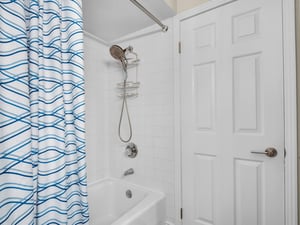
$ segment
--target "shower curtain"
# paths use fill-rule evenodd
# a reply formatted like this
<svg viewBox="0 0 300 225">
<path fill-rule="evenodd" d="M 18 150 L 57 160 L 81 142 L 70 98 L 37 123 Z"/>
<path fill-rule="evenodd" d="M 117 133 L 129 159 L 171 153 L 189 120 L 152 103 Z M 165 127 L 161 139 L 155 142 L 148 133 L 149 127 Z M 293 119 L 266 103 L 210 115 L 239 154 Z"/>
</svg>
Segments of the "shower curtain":
<svg viewBox="0 0 300 225">
<path fill-rule="evenodd" d="M 88 224 L 88 209 L 86 185 L 86 175 L 84 125 L 84 87 L 83 64 L 83 38 L 81 4 L 81 0 L 0 0 L 0 7 L 0 152 L 0 224 L 19 224 L 23 225 L 32 224 Z"/>
</svg>

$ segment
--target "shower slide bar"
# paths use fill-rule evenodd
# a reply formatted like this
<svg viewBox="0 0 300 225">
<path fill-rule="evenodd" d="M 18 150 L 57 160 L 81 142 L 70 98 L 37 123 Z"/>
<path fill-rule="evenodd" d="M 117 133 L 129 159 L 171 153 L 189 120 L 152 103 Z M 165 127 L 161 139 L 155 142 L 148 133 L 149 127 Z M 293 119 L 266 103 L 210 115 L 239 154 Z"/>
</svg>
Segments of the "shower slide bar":
<svg viewBox="0 0 300 225">
<path fill-rule="evenodd" d="M 129 0 L 137 7 L 147 15 L 161 27 L 163 32 L 167 32 L 168 30 L 168 26 L 165 25 L 157 18 L 151 13 L 142 5 L 137 1 L 135 0 Z"/>
</svg>

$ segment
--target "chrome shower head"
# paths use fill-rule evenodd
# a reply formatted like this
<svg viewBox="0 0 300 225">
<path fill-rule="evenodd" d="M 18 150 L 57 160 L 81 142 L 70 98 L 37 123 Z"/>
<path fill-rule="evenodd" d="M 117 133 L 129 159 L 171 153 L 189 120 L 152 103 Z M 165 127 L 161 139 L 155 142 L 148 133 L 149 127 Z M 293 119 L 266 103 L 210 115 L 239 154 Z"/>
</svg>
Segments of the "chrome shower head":
<svg viewBox="0 0 300 225">
<path fill-rule="evenodd" d="M 112 57 L 116 59 L 121 61 L 124 72 L 124 80 L 127 80 L 127 60 L 125 56 L 125 54 L 127 50 L 128 49 L 124 49 L 124 51 L 120 46 L 116 45 L 112 45 L 110 48 L 110 53 Z"/>
<path fill-rule="evenodd" d="M 112 45 L 110 48 L 110 53 L 112 57 L 118 60 L 124 60 L 125 58 L 125 51 L 127 50 L 123 50 L 120 46 L 116 45 Z"/>
</svg>

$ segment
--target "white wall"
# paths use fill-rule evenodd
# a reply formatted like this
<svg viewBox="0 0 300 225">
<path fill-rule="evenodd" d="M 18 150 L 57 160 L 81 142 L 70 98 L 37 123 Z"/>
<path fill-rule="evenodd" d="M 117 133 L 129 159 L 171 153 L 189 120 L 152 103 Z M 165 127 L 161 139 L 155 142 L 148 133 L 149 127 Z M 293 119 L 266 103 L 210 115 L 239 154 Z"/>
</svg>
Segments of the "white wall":
<svg viewBox="0 0 300 225">
<path fill-rule="evenodd" d="M 107 70 L 108 52 L 108 47 L 85 35 L 84 37 L 85 57 L 85 79 L 86 101 L 86 131 L 87 153 L 87 164 L 88 182 L 91 183 L 96 181 L 108 175 L 109 171 L 108 170 L 109 166 L 107 142 L 105 138 L 107 130 L 107 117 L 106 113 L 107 105 L 107 98 L 105 95 L 105 90 L 108 72 Z"/>
<path fill-rule="evenodd" d="M 129 159 L 124 155 L 125 145 L 118 140 L 117 131 L 122 101 L 116 97 L 116 83 L 121 82 L 122 78 L 120 69 L 113 64 L 110 67 L 109 82 L 107 92 L 110 109 L 109 113 L 110 117 L 109 134 L 110 142 L 110 169 L 113 177 L 125 179 L 134 183 L 155 189 L 164 192 L 167 196 L 167 212 L 168 220 L 173 222 L 175 215 L 175 205 L 174 201 L 175 195 L 174 186 L 175 173 L 174 166 L 174 129 L 173 125 L 174 115 L 174 105 L 173 88 L 174 84 L 173 65 L 173 45 L 172 27 L 171 25 L 169 31 L 165 33 L 160 32 L 137 38 L 127 42 L 119 43 L 123 48 L 131 44 L 141 60 L 139 67 L 138 79 L 141 83 L 141 87 L 138 91 L 139 95 L 138 98 L 128 100 L 131 119 L 133 127 L 133 137 L 132 141 L 137 144 L 139 151 L 138 155 L 136 159 Z M 122 177 L 123 172 L 131 167 L 135 169 L 135 174 L 125 178 Z M 129 80 L 135 80 L 135 68 L 129 71 Z M 167 23 L 171 23 L 170 19 Z M 139 32 L 142 33 L 146 30 Z"/>
<path fill-rule="evenodd" d="M 174 11 L 178 12 L 182 12 L 182 11 L 190 9 L 206 2 L 210 0 L 164 0 Z"/>
<path fill-rule="evenodd" d="M 174 10 L 176 13 L 177 11 L 177 0 L 164 0 L 170 8 Z"/>
<path fill-rule="evenodd" d="M 298 108 L 298 118 L 300 118 L 300 74 L 300 1 L 298 0 L 296 0 L 296 30 L 297 54 L 297 88 Z M 298 145 L 298 205 L 300 206 L 300 145 Z M 300 143 L 300 119 L 298 119 L 298 143 Z M 299 206 L 298 209 L 298 218 L 299 222 L 298 222 L 300 225 L 300 208 Z"/>
<path fill-rule="evenodd" d="M 190 9 L 206 2 L 210 0 L 177 0 L 177 12 L 182 12 L 182 11 Z"/>
</svg>

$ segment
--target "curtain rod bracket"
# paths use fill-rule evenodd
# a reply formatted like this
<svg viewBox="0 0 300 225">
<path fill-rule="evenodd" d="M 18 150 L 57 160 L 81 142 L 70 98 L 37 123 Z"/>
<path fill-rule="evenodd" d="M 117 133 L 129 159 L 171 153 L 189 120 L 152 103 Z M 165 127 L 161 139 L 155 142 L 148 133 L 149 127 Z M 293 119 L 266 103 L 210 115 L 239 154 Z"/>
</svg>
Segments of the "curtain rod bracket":
<svg viewBox="0 0 300 225">
<path fill-rule="evenodd" d="M 165 32 L 169 31 L 168 30 L 168 26 L 166 25 L 165 25 L 162 27 L 162 31 Z"/>
</svg>

